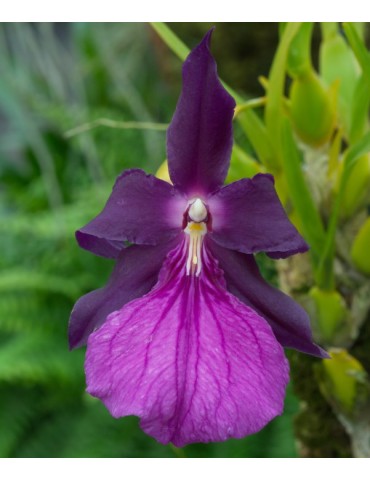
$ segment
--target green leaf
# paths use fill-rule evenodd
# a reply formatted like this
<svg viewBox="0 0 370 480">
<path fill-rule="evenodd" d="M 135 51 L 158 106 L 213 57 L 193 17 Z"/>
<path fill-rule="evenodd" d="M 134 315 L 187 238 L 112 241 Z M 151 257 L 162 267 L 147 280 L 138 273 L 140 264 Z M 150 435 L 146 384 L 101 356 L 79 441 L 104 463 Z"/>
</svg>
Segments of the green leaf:
<svg viewBox="0 0 370 480">
<path fill-rule="evenodd" d="M 255 175 L 261 171 L 261 165 L 236 144 L 234 142 L 231 159 L 230 166 L 226 180 L 226 183 L 231 183 L 245 177 L 251 177 Z"/>
<path fill-rule="evenodd" d="M 358 141 L 365 132 L 368 124 L 368 115 L 370 100 L 370 90 L 368 81 L 365 75 L 363 73 L 355 84 L 352 101 L 351 108 L 350 126 L 349 137 L 351 143 Z"/>
<path fill-rule="evenodd" d="M 370 276 L 370 257 L 369 253 L 370 237 L 370 217 L 368 217 L 356 235 L 353 244 L 351 248 L 351 257 L 352 261 L 359 271 L 366 275 Z"/>
<path fill-rule="evenodd" d="M 338 129 L 333 138 L 329 150 L 329 155 L 328 162 L 327 175 L 329 179 L 335 179 L 338 172 L 341 147 L 343 134 L 342 130 Z"/>
<path fill-rule="evenodd" d="M 325 35 L 320 47 L 320 73 L 328 88 L 334 81 L 339 81 L 338 93 L 339 101 L 338 109 L 339 111 L 339 119 L 345 130 L 347 136 L 349 135 L 351 120 L 351 112 L 354 92 L 360 73 L 360 68 L 354 54 L 343 37 L 339 32 L 337 24 L 334 22 L 334 31 Z M 328 27 L 323 22 L 322 27 L 325 32 Z"/>
<path fill-rule="evenodd" d="M 258 158 L 265 167 L 271 171 L 274 171 L 276 163 L 273 150 L 266 127 L 262 120 L 250 109 L 248 109 L 239 113 L 236 118 L 246 136 L 249 140 Z"/>
<path fill-rule="evenodd" d="M 335 37 L 338 33 L 338 22 L 321 22 L 321 24 L 320 25 L 323 39 L 323 43 L 324 43 Z"/>
<path fill-rule="evenodd" d="M 169 46 L 174 53 L 175 53 L 178 58 L 184 61 L 189 54 L 190 50 L 164 22 L 150 22 L 151 25 L 167 46 Z"/>
<path fill-rule="evenodd" d="M 301 27 L 301 23 L 289 23 L 285 28 L 278 46 L 269 75 L 269 87 L 267 93 L 267 100 L 265 112 L 265 121 L 269 139 L 275 150 L 277 155 L 273 159 L 275 169 L 279 171 L 282 161 L 281 132 L 281 125 L 284 112 L 283 107 L 285 73 L 288 54 L 291 43 L 293 39 Z"/>
<path fill-rule="evenodd" d="M 324 228 L 319 214 L 315 206 L 305 180 L 302 169 L 300 154 L 294 141 L 292 130 L 289 121 L 285 118 L 282 124 L 282 154 L 283 167 L 286 178 L 291 200 L 299 218 L 303 235 L 309 244 L 314 265 L 317 264 L 325 235 Z"/>
<path fill-rule="evenodd" d="M 355 214 L 360 208 L 365 206 L 370 194 L 370 156 L 367 154 L 357 159 L 355 164 L 349 174 L 344 190 L 341 209 L 341 218 L 349 218 Z"/>
<path fill-rule="evenodd" d="M 349 148 L 345 153 L 343 163 L 344 161 L 343 174 L 342 172 L 340 187 L 338 197 L 341 201 L 341 195 L 343 192 L 350 175 L 354 167 L 359 159 L 370 151 L 370 131 L 358 141 Z"/>
<path fill-rule="evenodd" d="M 362 138 L 348 149 L 344 155 L 343 168 L 338 191 L 330 218 L 328 227 L 320 258 L 320 263 L 316 279 L 319 287 L 323 289 L 331 290 L 335 288 L 334 275 L 334 268 L 333 268 L 335 248 L 335 237 L 339 218 L 346 186 L 351 173 L 358 160 L 370 151 L 370 131 Z"/>
<path fill-rule="evenodd" d="M 370 88 L 370 55 L 361 39 L 356 28 L 353 23 L 343 23 L 343 27 L 346 35 L 356 57 L 361 67 L 363 72 L 366 76 L 369 88 Z"/>
</svg>

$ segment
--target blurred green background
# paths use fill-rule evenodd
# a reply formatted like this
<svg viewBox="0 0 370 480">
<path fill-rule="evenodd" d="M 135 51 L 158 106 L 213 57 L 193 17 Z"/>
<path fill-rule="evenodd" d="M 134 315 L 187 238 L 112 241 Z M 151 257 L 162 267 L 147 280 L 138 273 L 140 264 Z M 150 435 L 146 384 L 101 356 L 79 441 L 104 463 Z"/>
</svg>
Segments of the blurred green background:
<svg viewBox="0 0 370 480">
<path fill-rule="evenodd" d="M 297 454 L 293 435 L 292 418 L 299 405 L 289 388 L 284 415 L 276 419 L 257 435 L 220 444 L 192 445 L 181 450 L 161 445 L 141 432 L 136 418 L 112 419 L 101 402 L 84 393 L 84 349 L 68 352 L 67 327 L 72 304 L 84 293 L 104 285 L 113 266 L 111 261 L 96 257 L 78 248 L 73 233 L 100 211 L 118 174 L 124 169 L 136 166 L 153 173 L 165 159 L 165 131 L 100 126 L 72 135 L 67 133 L 76 127 L 101 118 L 122 122 L 129 121 L 166 123 L 170 121 L 181 86 L 181 63 L 146 24 L 13 24 L 0 24 L 0 401 L 0 456 L 6 457 L 291 457 Z M 267 75 L 278 40 L 278 26 L 274 24 L 219 24 L 214 36 L 213 49 L 222 78 L 246 96 L 263 94 L 256 77 L 261 74 Z M 191 47 L 198 43 L 211 24 L 171 24 L 172 29 Z M 265 274 L 273 282 L 275 277 L 272 263 L 262 258 L 261 264 Z"/>
</svg>

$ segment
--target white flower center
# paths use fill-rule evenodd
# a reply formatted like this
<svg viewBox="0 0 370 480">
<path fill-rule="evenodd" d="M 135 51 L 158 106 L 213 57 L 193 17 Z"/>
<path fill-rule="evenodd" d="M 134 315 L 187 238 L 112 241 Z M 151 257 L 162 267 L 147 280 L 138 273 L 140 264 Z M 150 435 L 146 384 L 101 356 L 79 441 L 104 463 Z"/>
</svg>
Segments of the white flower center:
<svg viewBox="0 0 370 480">
<path fill-rule="evenodd" d="M 207 216 L 208 213 L 206 207 L 201 199 L 197 198 L 191 205 L 189 209 L 188 214 L 191 220 L 195 222 L 201 222 L 205 220 Z"/>
<path fill-rule="evenodd" d="M 188 253 L 186 267 L 186 275 L 194 274 L 199 277 L 202 267 L 202 258 L 201 254 L 203 238 L 207 232 L 207 227 L 205 221 L 207 219 L 208 213 L 206 206 L 200 198 L 196 198 L 190 205 L 188 212 L 188 216 L 189 220 L 184 232 L 189 235 L 188 246 Z"/>
</svg>

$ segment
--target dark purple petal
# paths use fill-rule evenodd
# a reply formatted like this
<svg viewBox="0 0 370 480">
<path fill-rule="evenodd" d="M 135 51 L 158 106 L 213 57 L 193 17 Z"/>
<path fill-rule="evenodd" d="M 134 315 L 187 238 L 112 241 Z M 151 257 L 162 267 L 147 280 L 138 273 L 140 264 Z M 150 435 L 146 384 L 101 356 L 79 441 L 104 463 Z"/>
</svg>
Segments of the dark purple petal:
<svg viewBox="0 0 370 480">
<path fill-rule="evenodd" d="M 138 169 L 124 171 L 117 179 L 112 192 L 102 212 L 84 227 L 76 232 L 77 241 L 81 247 L 101 256 L 115 258 L 123 246 L 123 242 L 127 241 L 138 244 L 155 245 L 161 242 L 165 242 L 177 235 L 182 228 L 183 214 L 187 206 L 187 200 L 168 183 L 161 180 Z"/>
<path fill-rule="evenodd" d="M 199 45 L 190 53 L 183 66 L 183 87 L 174 116 L 167 132 L 167 152 L 170 177 L 174 185 L 190 196 L 195 195 L 206 195 L 222 185 L 226 177 L 229 165 L 233 139 L 232 122 L 235 105 L 235 101 L 222 86 L 217 75 L 217 66 L 210 52 L 209 47 L 212 30 L 210 30 Z"/>
<path fill-rule="evenodd" d="M 289 379 L 289 366 L 284 356 L 284 352 L 266 321 L 224 289 L 225 283 L 214 259 L 204 251 L 201 277 L 185 276 L 187 250 L 185 242 L 168 255 L 160 275 L 159 283 L 149 294 L 128 304 L 122 309 L 110 315 L 106 323 L 89 337 L 85 364 L 88 392 L 102 400 L 114 417 L 133 415 L 141 417 L 141 428 L 162 443 L 170 442 L 179 447 L 195 442 L 223 441 L 231 437 L 240 438 L 259 430 L 274 417 L 282 413 L 286 386 Z"/>
<path fill-rule="evenodd" d="M 285 347 L 292 348 L 322 358 L 327 358 L 328 354 L 313 342 L 309 318 L 305 310 L 291 298 L 267 283 L 261 275 L 253 255 L 247 255 L 234 251 L 226 249 L 207 239 L 208 248 L 218 260 L 221 268 L 224 272 L 228 290 L 245 304 L 251 307 L 260 315 L 268 321 L 278 341 Z"/>
<path fill-rule="evenodd" d="M 80 298 L 75 305 L 71 314 L 69 326 L 69 338 L 70 348 L 76 348 L 85 344 L 89 335 L 103 324 L 109 314 L 119 309 L 132 300 L 146 294 L 157 282 L 160 269 L 167 254 L 179 240 L 177 238 L 158 246 L 132 246 L 122 250 L 107 286 L 89 293 Z"/>
<path fill-rule="evenodd" d="M 215 242 L 222 246 L 249 254 L 263 251 L 273 258 L 284 258 L 291 255 L 307 251 L 309 247 L 288 218 L 274 188 L 274 178 L 268 174 L 258 174 L 250 179 L 242 179 L 222 188 L 214 195 L 207 200 L 212 217 L 212 231 L 210 235 Z"/>
</svg>

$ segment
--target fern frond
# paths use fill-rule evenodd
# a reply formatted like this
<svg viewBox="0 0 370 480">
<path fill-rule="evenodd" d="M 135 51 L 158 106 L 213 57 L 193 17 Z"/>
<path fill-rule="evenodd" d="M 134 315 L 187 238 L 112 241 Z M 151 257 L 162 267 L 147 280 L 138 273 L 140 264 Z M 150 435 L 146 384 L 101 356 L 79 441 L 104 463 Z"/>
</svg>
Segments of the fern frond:
<svg viewBox="0 0 370 480">
<path fill-rule="evenodd" d="M 12 457 L 18 445 L 22 442 L 22 438 L 27 430 L 33 422 L 33 419 L 39 415 L 41 409 L 38 395 L 35 391 L 29 390 L 23 390 L 18 387 L 14 388 L 0 388 L 0 457 Z"/>
<path fill-rule="evenodd" d="M 32 385 L 39 384 L 56 384 L 68 386 L 75 383 L 83 384 L 83 351 L 68 352 L 67 341 L 63 345 L 57 337 L 49 337 L 38 332 L 30 334 L 20 334 L 16 335 L 3 346 L 0 351 L 0 382 L 4 382 L 14 384 Z"/>
<path fill-rule="evenodd" d="M 60 276 L 28 271 L 30 270 L 16 269 L 17 268 L 0 273 L 0 293 L 11 291 L 28 290 L 32 289 L 46 291 L 50 293 L 57 293 L 65 296 L 73 301 L 81 292 L 80 288 L 75 285 L 77 284 L 59 277 Z"/>
<path fill-rule="evenodd" d="M 54 240 L 62 238 L 71 238 L 76 230 L 98 213 L 109 195 L 111 189 L 111 185 L 91 188 L 72 204 L 61 206 L 58 210 L 37 212 L 32 214 L 28 213 L 19 212 L 15 216 L 13 211 L 12 215 L 0 214 L 2 221 L 0 223 L 0 235 L 4 235 L 26 239 L 28 240 L 28 235 L 46 240 Z"/>
</svg>

